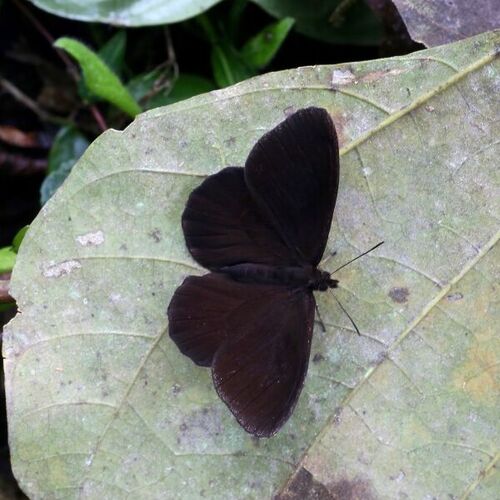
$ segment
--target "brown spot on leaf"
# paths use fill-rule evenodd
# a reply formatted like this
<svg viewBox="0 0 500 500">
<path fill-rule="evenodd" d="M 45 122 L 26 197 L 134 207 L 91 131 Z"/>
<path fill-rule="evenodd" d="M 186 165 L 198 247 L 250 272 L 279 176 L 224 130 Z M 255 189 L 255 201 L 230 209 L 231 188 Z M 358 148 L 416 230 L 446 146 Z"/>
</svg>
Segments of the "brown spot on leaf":
<svg viewBox="0 0 500 500">
<path fill-rule="evenodd" d="M 325 359 L 323 355 L 319 353 L 316 353 L 312 359 L 313 363 L 318 363 L 324 360 Z"/>
<path fill-rule="evenodd" d="M 447 295 L 446 298 L 448 301 L 452 301 L 452 302 L 461 300 L 462 298 L 463 300 L 463 294 L 458 292 L 456 293 L 452 293 Z"/>
<path fill-rule="evenodd" d="M 319 500 L 329 500 L 333 498 L 325 485 L 315 480 L 312 474 L 306 469 L 303 466 L 295 475 L 287 487 L 285 491 L 275 496 L 273 500 L 306 500 L 310 499 Z"/>
<path fill-rule="evenodd" d="M 148 234 L 149 237 L 151 238 L 157 243 L 161 241 L 161 233 L 160 229 L 156 228 L 149 233 Z"/>
<path fill-rule="evenodd" d="M 393 287 L 389 292 L 389 296 L 394 302 L 399 303 L 405 303 L 408 301 L 408 297 L 410 293 L 407 287 Z"/>
<path fill-rule="evenodd" d="M 391 78 L 407 71 L 409 71 L 405 69 L 401 68 L 393 68 L 389 69 L 369 72 L 362 75 L 358 75 L 357 79 L 359 83 L 360 82 L 370 83 L 385 78 L 389 77 Z"/>
<path fill-rule="evenodd" d="M 373 500 L 376 498 L 368 481 L 357 477 L 352 480 L 348 479 L 341 479 L 333 483 L 329 488 L 332 494 L 332 499 L 339 500 Z"/>
<path fill-rule="evenodd" d="M 303 466 L 295 475 L 292 480 L 288 485 L 285 491 L 277 495 L 274 500 L 375 500 L 375 496 L 369 481 L 356 477 L 353 479 L 341 478 L 331 483 L 325 484 L 319 481 L 306 469 Z"/>
<path fill-rule="evenodd" d="M 476 342 L 467 350 L 464 362 L 455 369 L 453 375 L 454 386 L 467 394 L 474 402 L 489 406 L 493 406 L 498 403 L 498 380 L 500 373 L 498 358 L 495 351 L 489 343 Z"/>
<path fill-rule="evenodd" d="M 347 122 L 346 117 L 342 113 L 338 113 L 332 114 L 331 112 L 331 117 L 334 123 L 337 135 L 338 140 L 339 148 L 341 148 L 352 139 L 348 136 L 346 136 L 345 130 Z"/>
</svg>

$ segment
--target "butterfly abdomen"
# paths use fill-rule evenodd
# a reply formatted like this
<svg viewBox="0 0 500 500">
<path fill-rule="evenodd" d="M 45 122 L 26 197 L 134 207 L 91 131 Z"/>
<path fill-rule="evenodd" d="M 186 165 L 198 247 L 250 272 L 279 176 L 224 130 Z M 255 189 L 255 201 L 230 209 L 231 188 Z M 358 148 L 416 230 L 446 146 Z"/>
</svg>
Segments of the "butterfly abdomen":
<svg viewBox="0 0 500 500">
<path fill-rule="evenodd" d="M 315 270 L 310 266 L 298 267 L 300 266 L 272 266 L 261 264 L 246 263 L 223 267 L 219 271 L 230 276 L 236 281 L 248 283 L 283 285 L 293 287 L 307 287 L 310 283 Z"/>
</svg>

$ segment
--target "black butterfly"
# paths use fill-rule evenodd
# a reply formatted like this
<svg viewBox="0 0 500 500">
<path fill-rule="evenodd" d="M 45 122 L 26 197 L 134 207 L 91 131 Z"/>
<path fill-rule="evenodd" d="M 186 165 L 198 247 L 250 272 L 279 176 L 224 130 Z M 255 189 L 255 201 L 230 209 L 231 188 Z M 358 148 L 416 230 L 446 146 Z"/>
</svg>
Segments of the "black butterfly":
<svg viewBox="0 0 500 500">
<path fill-rule="evenodd" d="M 338 282 L 317 268 L 326 245 L 337 195 L 339 176 L 339 154 L 336 132 L 328 112 L 322 108 L 309 107 L 298 111 L 260 138 L 251 151 L 244 167 L 229 167 L 209 177 L 191 193 L 182 217 L 182 225 L 187 247 L 195 260 L 211 272 L 201 277 L 189 276 L 175 292 L 168 309 L 170 336 L 182 352 L 198 365 L 212 367 L 213 382 L 219 395 L 245 430 L 261 438 L 273 435 L 289 418 L 300 394 L 308 366 L 315 311 L 314 291 L 335 288 Z"/>
</svg>

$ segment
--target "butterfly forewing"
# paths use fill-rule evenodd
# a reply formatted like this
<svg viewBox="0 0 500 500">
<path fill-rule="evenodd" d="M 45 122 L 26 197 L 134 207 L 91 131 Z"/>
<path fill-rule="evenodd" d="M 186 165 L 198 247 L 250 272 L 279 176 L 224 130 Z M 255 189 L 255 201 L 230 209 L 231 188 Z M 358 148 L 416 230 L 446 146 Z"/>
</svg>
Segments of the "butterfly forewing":
<svg viewBox="0 0 500 500">
<path fill-rule="evenodd" d="M 191 193 L 182 217 L 182 223 L 187 247 L 195 260 L 208 269 L 216 270 L 221 267 L 248 262 L 272 265 L 291 265 L 296 263 L 294 256 L 272 226 L 262 217 L 245 184 L 243 167 L 229 167 L 216 174 L 209 177 Z"/>
<path fill-rule="evenodd" d="M 242 426 L 249 432 L 257 436 L 268 437 L 275 433 L 289 417 L 296 403 L 302 387 L 308 364 L 313 327 L 315 301 L 310 291 L 268 286 L 269 291 L 244 303 L 229 316 L 229 327 L 231 332 L 215 355 L 212 367 L 214 384 L 219 395 L 223 399 Z M 256 285 L 246 285 L 250 288 Z"/>
<path fill-rule="evenodd" d="M 307 108 L 298 111 L 260 138 L 251 151 L 245 165 L 245 180 L 251 194 L 267 220 L 271 223 L 292 251 L 301 258 L 302 263 L 316 266 L 322 257 L 327 241 L 337 194 L 339 174 L 339 158 L 337 138 L 333 123 L 327 111 L 320 108 Z"/>
</svg>

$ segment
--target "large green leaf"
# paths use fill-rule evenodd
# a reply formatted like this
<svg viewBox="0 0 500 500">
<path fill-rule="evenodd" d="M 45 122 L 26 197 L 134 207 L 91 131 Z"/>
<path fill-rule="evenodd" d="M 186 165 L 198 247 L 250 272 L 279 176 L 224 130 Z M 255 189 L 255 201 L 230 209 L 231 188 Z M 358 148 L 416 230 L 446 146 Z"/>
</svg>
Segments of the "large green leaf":
<svg viewBox="0 0 500 500">
<path fill-rule="evenodd" d="M 323 494 L 339 498 L 453 498 L 468 494 L 481 499 L 497 498 L 499 477 L 494 474 L 498 443 L 498 322 L 498 197 L 494 196 L 498 172 L 499 102 L 495 93 L 499 85 L 498 34 L 491 34 L 398 58 L 335 66 L 311 67 L 270 74 L 218 91 L 142 114 L 123 132 L 107 131 L 90 146 L 61 187 L 32 224 L 19 251 L 11 289 L 21 312 L 6 329 L 4 344 L 9 430 L 13 467 L 23 489 L 33 498 L 270 498 L 275 492 L 291 499 Z M 337 273 L 341 288 L 335 292 L 362 332 L 357 336 L 329 293 L 316 294 L 327 332 L 315 328 L 310 369 L 296 411 L 279 434 L 268 440 L 256 440 L 243 431 L 213 391 L 209 370 L 194 366 L 171 342 L 167 333 L 166 309 L 173 292 L 187 274 L 203 274 L 185 249 L 179 218 L 187 197 L 204 177 L 228 165 L 241 165 L 255 140 L 295 109 L 312 104 L 328 108 L 337 126 L 342 147 L 340 191 L 328 248 L 339 253 L 323 267 L 331 270 L 383 238 L 386 243 L 379 250 Z"/>
<path fill-rule="evenodd" d="M 353 1 L 337 0 L 315 0 L 314 2 L 301 0 L 252 0 L 270 14 L 280 19 L 290 17 L 296 20 L 295 28 L 300 32 L 315 39 L 333 43 L 368 45 L 378 44 L 382 35 L 382 25 L 373 12 L 364 1 L 357 0 Z"/>
<path fill-rule="evenodd" d="M 29 0 L 36 6 L 53 14 L 67 18 L 85 21 L 109 23 L 116 26 L 134 26 L 157 25 L 181 21 L 195 16 L 208 9 L 221 0 L 84 0 Z"/>
</svg>

